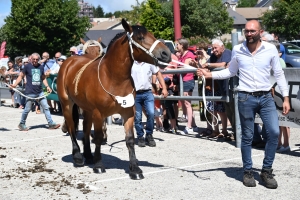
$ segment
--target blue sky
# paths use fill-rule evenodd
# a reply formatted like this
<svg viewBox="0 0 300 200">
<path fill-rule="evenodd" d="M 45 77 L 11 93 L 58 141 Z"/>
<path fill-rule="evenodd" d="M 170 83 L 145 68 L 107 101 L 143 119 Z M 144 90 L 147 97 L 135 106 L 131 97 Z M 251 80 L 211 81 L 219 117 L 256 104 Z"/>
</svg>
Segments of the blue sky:
<svg viewBox="0 0 300 200">
<path fill-rule="evenodd" d="M 136 0 L 85 0 L 85 2 L 87 2 L 91 4 L 96 7 L 99 5 L 102 7 L 105 13 L 118 11 L 118 10 L 122 11 L 123 10 L 131 10 L 131 5 L 136 5 Z M 0 27 L 4 24 L 4 20 L 7 15 L 9 15 L 11 7 L 11 0 L 0 0 Z M 140 3 L 144 1 L 145 0 L 139 0 Z"/>
</svg>

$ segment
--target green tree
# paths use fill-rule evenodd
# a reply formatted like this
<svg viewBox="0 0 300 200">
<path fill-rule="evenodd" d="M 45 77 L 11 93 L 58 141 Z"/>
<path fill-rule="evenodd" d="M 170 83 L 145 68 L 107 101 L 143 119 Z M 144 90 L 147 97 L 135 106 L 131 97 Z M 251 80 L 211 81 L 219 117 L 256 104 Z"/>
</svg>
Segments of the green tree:
<svg viewBox="0 0 300 200">
<path fill-rule="evenodd" d="M 257 0 L 239 0 L 238 3 L 237 7 L 253 7 L 257 4 Z"/>
<path fill-rule="evenodd" d="M 103 8 L 99 5 L 95 8 L 94 6 L 93 9 L 93 14 L 95 18 L 103 18 L 104 17 L 104 13 Z"/>
<path fill-rule="evenodd" d="M 58 0 L 25 0 L 27 1 L 19 0 L 12 0 L 12 6 L 10 15 L 5 20 L 6 23 L 3 27 L 3 32 L 9 47 L 19 49 L 22 54 L 30 54 L 34 52 L 43 53 L 41 52 L 48 51 L 52 56 L 55 52 L 60 51 L 66 53 L 71 46 L 79 43 L 79 38 L 83 36 L 87 29 L 91 26 L 87 17 L 78 17 L 79 7 L 76 0 L 70 0 L 66 1 Z M 13 53 L 12 51 L 7 53 Z"/>
<path fill-rule="evenodd" d="M 117 18 L 118 18 L 122 15 L 123 11 L 116 11 L 112 14 Z"/>
<path fill-rule="evenodd" d="M 182 35 L 187 38 L 194 36 L 199 36 L 207 38 L 212 38 L 227 33 L 231 32 L 233 24 L 233 19 L 229 15 L 221 0 L 180 0 L 180 8 L 182 31 Z M 173 32 L 174 34 L 173 27 L 174 27 L 173 20 L 173 1 L 168 1 L 160 4 L 155 0 L 147 0 L 136 6 L 132 6 L 133 10 L 128 12 L 124 17 L 133 24 L 140 23 L 146 26 L 146 28 L 153 32 L 157 35 L 166 39 L 171 39 L 170 32 L 171 30 L 172 39 L 174 39 Z"/>
<path fill-rule="evenodd" d="M 289 40 L 291 39 L 295 39 L 299 38 L 300 16 L 300 3 L 299 1 L 289 0 L 279 0 L 279 1 L 273 3 L 273 9 L 266 12 L 264 14 L 262 18 L 262 22 L 265 27 L 266 30 L 277 33 Z"/>
<path fill-rule="evenodd" d="M 187 37 L 198 35 L 203 37 L 212 38 L 219 36 L 226 33 L 231 33 L 232 28 L 233 24 L 233 19 L 229 15 L 227 11 L 225 6 L 223 5 L 221 0 L 181 0 L 180 3 L 181 20 L 182 30 L 182 36 Z"/>
<path fill-rule="evenodd" d="M 144 26 L 151 32 L 153 33 L 156 38 L 172 39 L 174 31 L 174 30 L 171 25 L 170 21 L 169 21 L 163 16 L 162 12 L 162 8 L 161 4 L 158 3 L 157 0 L 149 0 L 145 3 L 141 5 L 141 10 L 140 23 Z"/>
<path fill-rule="evenodd" d="M 110 11 L 109 13 L 105 13 L 104 17 L 107 18 L 109 18 L 113 16 L 113 15 Z"/>
<path fill-rule="evenodd" d="M 140 23 L 141 7 L 141 2 L 140 4 L 138 0 L 136 0 L 136 5 L 131 5 L 132 10 L 128 11 L 124 11 L 120 16 L 120 17 L 125 19 L 130 22 L 130 23 L 134 25 L 134 24 L 138 24 Z M 143 1 L 142 4 L 144 3 Z"/>
</svg>

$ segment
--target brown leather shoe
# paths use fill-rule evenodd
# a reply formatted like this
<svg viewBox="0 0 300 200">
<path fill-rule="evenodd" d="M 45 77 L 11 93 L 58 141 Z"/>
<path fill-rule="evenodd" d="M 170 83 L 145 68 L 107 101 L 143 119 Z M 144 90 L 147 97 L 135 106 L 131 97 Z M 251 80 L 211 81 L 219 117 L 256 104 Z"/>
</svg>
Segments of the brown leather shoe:
<svg viewBox="0 0 300 200">
<path fill-rule="evenodd" d="M 60 124 L 56 124 L 54 123 L 50 125 L 49 123 L 49 129 L 56 129 L 60 127 Z"/>
</svg>

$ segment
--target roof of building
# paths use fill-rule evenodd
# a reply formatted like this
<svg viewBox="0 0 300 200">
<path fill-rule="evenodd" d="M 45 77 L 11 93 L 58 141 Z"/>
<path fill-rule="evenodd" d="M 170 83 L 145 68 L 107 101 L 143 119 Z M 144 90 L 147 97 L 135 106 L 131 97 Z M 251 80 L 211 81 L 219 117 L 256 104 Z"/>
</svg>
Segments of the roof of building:
<svg viewBox="0 0 300 200">
<path fill-rule="evenodd" d="M 247 21 L 245 17 L 231 9 L 232 8 L 228 8 L 227 11 L 229 14 L 229 16 L 233 18 L 234 20 L 234 25 L 243 25 L 247 23 Z"/>
<path fill-rule="evenodd" d="M 237 8 L 235 9 L 237 13 L 238 13 L 243 16 L 247 19 L 257 19 L 263 16 L 263 13 L 267 11 L 270 8 L 266 7 L 250 7 L 252 8 L 248 7 L 250 8 Z"/>
<path fill-rule="evenodd" d="M 89 30 L 86 34 L 84 39 L 85 41 L 90 40 L 96 40 L 100 37 L 102 38 L 101 43 L 103 43 L 106 47 L 115 36 L 117 34 L 121 32 L 124 32 L 124 29 L 120 29 L 118 30 Z"/>
<path fill-rule="evenodd" d="M 105 30 L 112 29 L 114 27 L 119 25 L 120 24 L 121 24 L 120 20 L 114 19 L 116 20 L 111 20 L 99 22 L 94 22 L 92 23 L 96 25 L 94 26 L 89 30 Z"/>
</svg>

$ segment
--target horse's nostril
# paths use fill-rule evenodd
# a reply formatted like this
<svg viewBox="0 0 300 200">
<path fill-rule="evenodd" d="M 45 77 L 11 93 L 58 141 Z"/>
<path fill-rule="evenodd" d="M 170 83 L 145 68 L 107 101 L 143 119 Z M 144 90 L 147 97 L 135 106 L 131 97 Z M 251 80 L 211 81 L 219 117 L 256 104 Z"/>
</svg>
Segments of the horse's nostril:
<svg viewBox="0 0 300 200">
<path fill-rule="evenodd" d="M 170 54 L 166 51 L 162 51 L 161 55 L 162 59 L 166 61 L 170 61 L 171 59 L 171 58 Z"/>
</svg>

